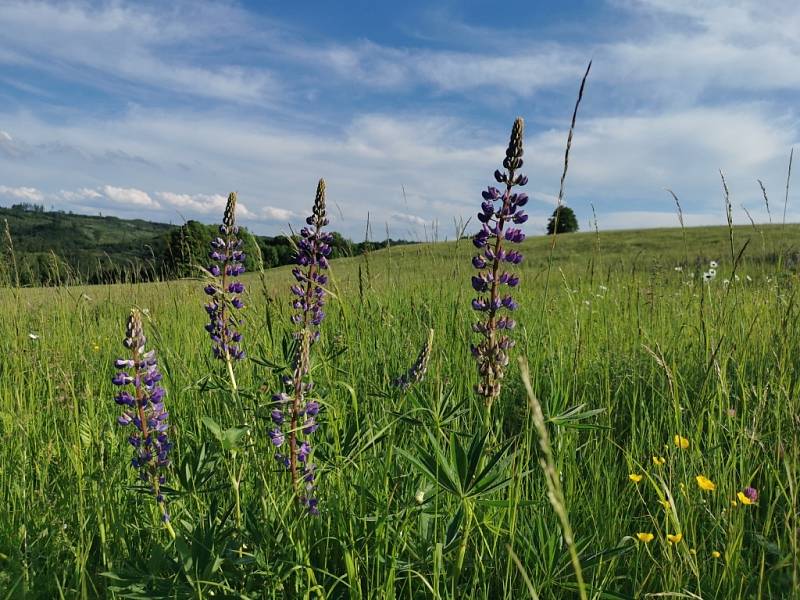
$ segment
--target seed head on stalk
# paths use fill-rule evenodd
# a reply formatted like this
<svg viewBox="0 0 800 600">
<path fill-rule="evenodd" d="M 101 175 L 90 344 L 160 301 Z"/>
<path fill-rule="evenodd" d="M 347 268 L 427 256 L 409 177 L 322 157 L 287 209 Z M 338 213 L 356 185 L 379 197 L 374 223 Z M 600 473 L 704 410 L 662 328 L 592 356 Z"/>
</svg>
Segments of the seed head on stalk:
<svg viewBox="0 0 800 600">
<path fill-rule="evenodd" d="M 165 390 L 159 384 L 162 376 L 158 369 L 155 351 L 145 349 L 146 342 L 140 312 L 134 309 L 128 318 L 125 338 L 122 343 L 129 352 L 128 356 L 116 360 L 115 365 L 119 370 L 111 381 L 121 388 L 115 399 L 116 403 L 126 408 L 117 420 L 120 426 L 133 426 L 135 430 L 127 439 L 134 449 L 131 466 L 138 471 L 140 480 L 148 485 L 161 511 L 163 520 L 171 537 L 175 536 L 162 492 L 161 487 L 165 482 L 165 474 L 170 462 L 168 455 L 172 447 L 167 434 L 169 428 L 168 415 L 164 405 Z"/>
<path fill-rule="evenodd" d="M 213 354 L 218 359 L 226 363 L 233 388 L 237 388 L 232 366 L 233 362 L 243 359 L 245 354 L 240 345 L 242 336 L 238 329 L 240 322 L 235 312 L 245 307 L 241 297 L 246 287 L 236 278 L 245 272 L 244 262 L 243 241 L 239 236 L 239 229 L 235 223 L 236 193 L 232 192 L 228 198 L 222 223 L 219 227 L 219 235 L 211 241 L 209 256 L 211 263 L 207 270 L 209 280 L 203 291 L 211 298 L 205 306 L 210 321 L 205 327 L 211 337 Z"/>
<path fill-rule="evenodd" d="M 283 378 L 288 391 L 273 395 L 274 406 L 271 415 L 274 427 L 270 434 L 272 442 L 277 449 L 275 458 L 290 471 L 293 490 L 311 515 L 319 514 L 317 499 L 312 496 L 315 480 L 315 466 L 311 461 L 312 448 L 310 438 L 318 426 L 316 419 L 320 409 L 319 402 L 308 397 L 314 388 L 309 376 L 311 347 L 319 338 L 319 327 L 324 318 L 325 288 L 329 277 L 324 273 L 328 268 L 328 259 L 331 254 L 332 235 L 322 230 L 329 222 L 326 216 L 325 197 L 325 180 L 319 179 L 312 215 L 306 219 L 306 226 L 301 229 L 295 268 L 291 271 L 297 283 L 291 286 L 293 314 L 291 319 L 297 328 L 294 335 L 297 342 L 297 347 L 291 376 Z"/>
<path fill-rule="evenodd" d="M 473 325 L 473 331 L 481 336 L 481 340 L 470 348 L 477 362 L 480 379 L 475 391 L 484 399 L 487 420 L 493 402 L 499 397 L 504 371 L 509 362 L 508 351 L 515 344 L 506 333 L 515 327 L 516 323 L 507 313 L 516 309 L 517 305 L 509 292 L 520 283 L 518 275 L 505 269 L 507 266 L 518 265 L 522 260 L 522 254 L 518 250 L 507 249 L 507 245 L 520 243 L 526 238 L 521 229 L 513 226 L 525 223 L 529 216 L 520 209 L 528 203 L 528 194 L 514 192 L 513 188 L 527 184 L 527 177 L 517 172 L 523 165 L 523 146 L 524 120 L 518 117 L 513 124 L 509 143 L 503 163 L 504 171 L 496 170 L 494 175 L 497 182 L 505 186 L 503 192 L 492 185 L 482 192 L 483 201 L 477 218 L 483 225 L 473 237 L 473 244 L 481 252 L 472 258 L 472 263 L 478 272 L 472 278 L 472 286 L 479 296 L 472 300 L 472 308 L 480 314 L 481 319 Z"/>
</svg>

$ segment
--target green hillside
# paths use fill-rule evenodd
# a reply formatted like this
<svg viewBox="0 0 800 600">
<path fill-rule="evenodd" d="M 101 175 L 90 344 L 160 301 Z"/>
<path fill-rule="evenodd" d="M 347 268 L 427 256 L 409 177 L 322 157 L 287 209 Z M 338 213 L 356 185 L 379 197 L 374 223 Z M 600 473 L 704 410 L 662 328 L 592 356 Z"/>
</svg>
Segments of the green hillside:
<svg viewBox="0 0 800 600">
<path fill-rule="evenodd" d="M 89 282 L 93 275 L 111 270 L 127 270 L 137 272 L 150 260 L 163 253 L 165 244 L 164 235 L 176 227 L 170 225 L 139 220 L 129 220 L 106 216 L 92 216 L 58 212 L 48 212 L 20 207 L 0 208 L 0 221 L 5 229 L 3 247 L 7 255 L 11 250 L 6 232 L 10 234 L 20 283 L 24 285 L 46 282 L 48 278 L 60 280 L 69 275 Z M 13 264 L 5 265 L 13 270 Z"/>
<path fill-rule="evenodd" d="M 180 226 L 133 219 L 122 219 L 110 216 L 91 216 L 60 212 L 47 212 L 39 205 L 19 204 L 8 208 L 0 208 L 0 225 L 3 229 L 2 249 L 5 259 L 0 267 L 0 285 L 18 285 L 26 286 L 88 283 L 92 284 L 173 279 L 197 274 L 197 265 L 205 265 L 209 242 L 216 234 L 216 225 L 208 225 L 191 220 Z M 258 236 L 247 233 L 243 231 L 248 270 L 273 267 L 291 263 L 294 255 L 293 243 L 284 236 Z M 403 240 L 355 243 L 334 232 L 333 248 L 334 256 L 351 256 L 388 245 L 400 245 L 410 243 Z"/>
</svg>

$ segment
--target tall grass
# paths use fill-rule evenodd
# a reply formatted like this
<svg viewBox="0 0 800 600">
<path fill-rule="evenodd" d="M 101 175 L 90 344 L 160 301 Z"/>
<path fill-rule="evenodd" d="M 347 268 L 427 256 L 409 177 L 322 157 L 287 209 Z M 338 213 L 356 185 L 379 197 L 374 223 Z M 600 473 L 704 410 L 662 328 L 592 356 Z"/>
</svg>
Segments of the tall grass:
<svg viewBox="0 0 800 600">
<path fill-rule="evenodd" d="M 525 241 L 516 353 L 524 359 L 550 441 L 550 457 L 543 455 L 519 369 L 513 360 L 495 412 L 500 429 L 484 448 L 485 460 L 504 450 L 498 473 L 505 485 L 469 501 L 473 529 L 465 543 L 457 512 L 464 501 L 435 484 L 407 459 L 469 446 L 481 419 L 481 401 L 472 393 L 477 377 L 469 350 L 471 319 L 465 267 L 470 251 L 466 244 L 429 244 L 370 253 L 367 285 L 363 257 L 332 261 L 332 299 L 312 368 L 318 393 L 325 401 L 316 447 L 320 517 L 299 519 L 269 441 L 270 398 L 292 358 L 286 267 L 250 277 L 242 327 L 250 358 L 236 367 L 240 398 L 233 402 L 223 365 L 212 359 L 203 332 L 203 291 L 196 281 L 0 291 L 0 471 L 0 598 L 186 598 L 469 598 L 640 597 L 646 594 L 712 598 L 790 598 L 800 584 L 798 502 L 800 435 L 797 360 L 800 344 L 795 263 L 748 246 L 731 277 L 729 228 L 703 228 L 669 231 L 647 233 L 600 233 L 602 254 L 593 256 L 597 233 L 562 235 L 552 259 L 554 278 L 546 295 L 549 240 L 535 238 Z M 111 379 L 122 325 L 132 302 L 140 308 L 165 377 L 176 457 L 166 492 L 177 537 L 174 543 L 159 524 L 158 508 L 132 484 L 128 447 L 119 438 Z M 404 390 L 391 384 L 415 358 L 430 329 L 437 331 L 424 380 Z M 767 237 L 782 236 L 788 249 L 800 241 L 800 227 L 763 227 Z M 756 506 L 731 506 L 737 492 L 750 484 L 760 491 Z M 720 261 L 718 278 L 704 286 L 699 275 L 709 259 Z M 552 509 L 547 477 L 559 486 L 563 514 Z M 715 492 L 701 491 L 694 479 L 702 473 L 717 485 Z M 739 251 L 753 229 L 734 227 Z M 653 532 L 654 540 L 646 545 L 635 538 L 637 532 Z M 687 450 L 673 445 L 675 434 L 690 440 Z M 464 547 L 463 566 L 455 577 L 453 564 Z M 680 544 L 667 543 L 666 533 L 683 533 Z M 553 465 L 549 476 L 538 465 L 543 457 Z M 571 547 L 562 528 L 565 518 L 571 527 Z M 581 593 L 574 562 L 586 583 Z"/>
</svg>

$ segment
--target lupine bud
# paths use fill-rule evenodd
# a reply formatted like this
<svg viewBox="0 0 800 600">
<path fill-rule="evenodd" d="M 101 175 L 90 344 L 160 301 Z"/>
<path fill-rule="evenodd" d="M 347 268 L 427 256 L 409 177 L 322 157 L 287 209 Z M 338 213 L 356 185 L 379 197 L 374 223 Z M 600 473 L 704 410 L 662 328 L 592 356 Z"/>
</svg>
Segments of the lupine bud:
<svg viewBox="0 0 800 600">
<path fill-rule="evenodd" d="M 290 472 L 294 491 L 299 491 L 298 484 L 302 478 L 304 491 L 298 498 L 311 516 L 319 514 L 317 498 L 310 497 L 315 483 L 315 465 L 309 464 L 312 448 L 309 437 L 316 431 L 319 425 L 315 418 L 319 411 L 319 404 L 315 401 L 305 401 L 305 395 L 311 391 L 313 383 L 307 380 L 309 373 L 310 348 L 319 338 L 318 328 L 326 315 L 323 310 L 326 294 L 324 287 L 328 277 L 320 272 L 328 268 L 328 258 L 332 252 L 333 236 L 322 230 L 329 222 L 326 216 L 325 195 L 325 181 L 320 179 L 318 185 L 312 214 L 306 219 L 307 227 L 302 227 L 297 245 L 296 267 L 291 271 L 297 283 L 289 288 L 294 297 L 290 304 L 296 312 L 291 317 L 291 321 L 300 327 L 295 336 L 299 343 L 292 375 L 283 379 L 293 396 L 283 392 L 273 396 L 274 408 L 271 413 L 271 419 L 277 427 L 269 434 L 275 447 L 281 447 L 288 436 L 288 455 L 276 452 L 275 459 Z"/>
<path fill-rule="evenodd" d="M 427 339 L 414 363 L 408 371 L 399 377 L 393 380 L 392 384 L 396 387 L 405 390 L 417 383 L 423 380 L 426 373 L 433 340 L 434 330 L 431 328 Z"/>
<path fill-rule="evenodd" d="M 528 202 L 528 196 L 523 193 L 512 193 L 513 187 L 525 185 L 528 180 L 526 176 L 514 172 L 522 167 L 524 123 L 520 117 L 514 123 L 503 163 L 506 173 L 496 170 L 493 176 L 497 182 L 505 184 L 506 188 L 503 193 L 491 186 L 482 193 L 483 200 L 478 218 L 483 227 L 473 236 L 473 245 L 484 253 L 473 257 L 472 264 L 480 272 L 471 279 L 473 289 L 480 293 L 488 294 L 488 297 L 479 297 L 472 300 L 472 308 L 482 314 L 482 320 L 473 325 L 473 331 L 483 337 L 477 345 L 470 346 L 477 363 L 481 381 L 476 387 L 477 393 L 484 397 L 488 409 L 500 393 L 503 370 L 510 360 L 505 351 L 513 346 L 514 342 L 509 338 L 498 334 L 499 330 L 512 330 L 516 324 L 512 318 L 496 314 L 501 310 L 513 311 L 518 305 L 509 294 L 501 295 L 501 287 L 515 288 L 519 283 L 518 275 L 498 269 L 503 261 L 517 266 L 522 260 L 522 254 L 516 250 L 505 250 L 502 242 L 519 243 L 526 239 L 520 228 L 506 227 L 508 223 L 521 224 L 527 221 L 528 217 L 520 208 Z"/>
<path fill-rule="evenodd" d="M 165 481 L 165 473 L 170 463 L 168 455 L 172 445 L 167 436 L 169 415 L 164 406 L 163 400 L 165 392 L 158 384 L 162 380 L 153 351 L 145 352 L 146 341 L 140 313 L 134 309 L 128 317 L 124 347 L 132 351 L 131 357 L 120 358 L 115 361 L 117 368 L 128 367 L 132 373 L 120 372 L 113 377 L 112 382 L 119 386 L 133 386 L 128 390 L 123 390 L 114 398 L 117 404 L 130 407 L 117 418 L 118 425 L 125 427 L 133 425 L 135 430 L 127 439 L 134 449 L 131 465 L 138 471 L 140 480 L 149 484 L 150 490 L 161 508 L 163 520 L 168 523 L 169 517 L 160 488 Z"/>
<path fill-rule="evenodd" d="M 208 274 L 215 279 L 203 289 L 207 295 L 212 296 L 212 301 L 204 306 L 210 318 L 206 328 L 212 341 L 212 348 L 215 358 L 228 362 L 244 358 L 245 352 L 240 346 L 241 335 L 238 331 L 239 321 L 234 311 L 244 308 L 244 303 L 240 296 L 245 290 L 244 284 L 237 281 L 229 281 L 229 277 L 241 276 L 245 269 L 242 263 L 246 257 L 241 250 L 244 242 L 238 237 L 239 230 L 235 223 L 235 211 L 237 196 L 234 192 L 229 195 L 223 218 L 223 222 L 219 229 L 220 236 L 213 239 L 210 244 L 213 251 L 208 255 L 216 263 L 209 266 Z"/>
</svg>

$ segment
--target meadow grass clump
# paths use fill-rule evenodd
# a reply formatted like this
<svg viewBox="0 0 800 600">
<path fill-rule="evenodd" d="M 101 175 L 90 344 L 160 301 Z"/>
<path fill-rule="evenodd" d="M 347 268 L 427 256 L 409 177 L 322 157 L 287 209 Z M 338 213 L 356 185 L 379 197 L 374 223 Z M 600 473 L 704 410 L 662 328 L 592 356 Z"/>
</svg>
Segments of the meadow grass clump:
<svg viewBox="0 0 800 600">
<path fill-rule="evenodd" d="M 208 377 L 207 342 L 197 334 L 204 294 L 196 280 L 44 289 L 0 289 L 0 493 L 6 508 L 0 515 L 0 598 L 190 597 L 305 598 L 437 598 L 477 600 L 578 597 L 578 581 L 559 515 L 551 505 L 533 413 L 508 413 L 507 406 L 526 403 L 517 361 L 510 361 L 495 417 L 513 421 L 514 434 L 483 442 L 483 399 L 472 389 L 480 380 L 468 347 L 472 312 L 461 276 L 430 286 L 440 272 L 469 267 L 473 246 L 449 242 L 377 251 L 370 256 L 374 285 L 358 299 L 360 258 L 331 260 L 337 278 L 318 341 L 311 348 L 314 402 L 324 398 L 324 424 L 314 436 L 314 462 L 325 468 L 319 517 L 299 518 L 284 466 L 276 467 L 270 435 L 271 394 L 285 386 L 280 379 L 296 350 L 291 304 L 270 301 L 292 276 L 291 267 L 265 270 L 263 287 L 245 273 L 251 307 L 240 326 L 250 357 L 235 364 L 242 402 L 230 402 L 232 390 Z M 515 353 L 530 365 L 530 379 L 551 442 L 552 483 L 558 482 L 588 597 L 634 598 L 658 594 L 727 598 L 791 598 L 800 580 L 798 521 L 800 458 L 796 357 L 800 356 L 800 308 L 794 299 L 798 275 L 770 257 L 773 241 L 800 244 L 800 226 L 766 228 L 766 250 L 751 242 L 738 265 L 739 283 L 704 286 L 701 273 L 730 248 L 727 228 L 686 228 L 686 247 L 680 230 L 600 232 L 603 252 L 594 256 L 594 233 L 561 237 L 553 261 L 560 283 L 544 291 L 551 239 L 529 236 L 518 248 L 527 258 L 520 264 Z M 133 481 L 130 447 L 119 432 L 113 359 L 119 342 L 120 315 L 127 313 L 134 297 L 168 395 L 170 456 L 165 495 L 176 540 L 165 534 L 151 489 Z M 407 331 L 427 331 L 435 323 L 436 334 L 425 378 L 399 395 L 381 389 L 408 360 Z M 485 465 L 510 441 L 514 444 L 481 480 L 462 458 L 482 452 Z M 751 227 L 735 230 L 737 244 L 753 235 Z M 432 467 L 428 477 L 403 454 Z M 713 491 L 699 487 L 699 474 L 717 486 Z M 220 431 L 209 431 L 204 416 L 220 422 Z M 462 569 L 454 574 L 463 547 Z"/>
</svg>

